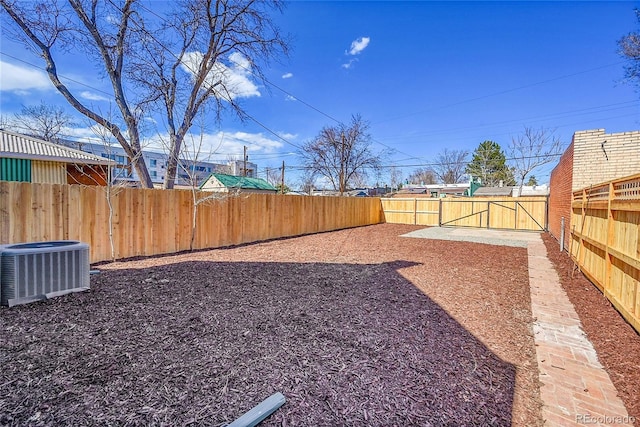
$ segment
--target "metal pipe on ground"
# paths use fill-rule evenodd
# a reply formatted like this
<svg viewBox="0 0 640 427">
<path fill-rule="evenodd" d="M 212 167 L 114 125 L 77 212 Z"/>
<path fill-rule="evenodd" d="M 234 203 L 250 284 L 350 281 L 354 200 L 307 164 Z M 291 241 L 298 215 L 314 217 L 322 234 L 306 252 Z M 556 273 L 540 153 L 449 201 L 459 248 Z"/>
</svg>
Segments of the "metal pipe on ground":
<svg viewBox="0 0 640 427">
<path fill-rule="evenodd" d="M 266 399 L 247 412 L 226 427 L 253 427 L 257 425 L 283 405 L 286 401 L 286 399 L 282 393 L 277 392 Z"/>
</svg>

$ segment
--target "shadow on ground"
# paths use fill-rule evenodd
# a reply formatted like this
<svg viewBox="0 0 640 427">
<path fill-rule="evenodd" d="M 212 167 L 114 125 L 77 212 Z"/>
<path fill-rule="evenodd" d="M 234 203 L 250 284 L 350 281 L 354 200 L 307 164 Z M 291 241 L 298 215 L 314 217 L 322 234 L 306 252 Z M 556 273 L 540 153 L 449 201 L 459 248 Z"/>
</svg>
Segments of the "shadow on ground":
<svg viewBox="0 0 640 427">
<path fill-rule="evenodd" d="M 219 262 L 181 262 L 147 269 L 110 270 L 92 278 L 92 291 L 11 309 L 0 308 L 0 424 L 38 425 L 43 424 L 194 424 L 225 425 L 274 392 L 281 391 L 288 400 L 264 425 L 510 425 L 515 381 L 515 367 L 502 361 L 437 305 L 397 272 L 413 263 L 352 264 Z"/>
</svg>

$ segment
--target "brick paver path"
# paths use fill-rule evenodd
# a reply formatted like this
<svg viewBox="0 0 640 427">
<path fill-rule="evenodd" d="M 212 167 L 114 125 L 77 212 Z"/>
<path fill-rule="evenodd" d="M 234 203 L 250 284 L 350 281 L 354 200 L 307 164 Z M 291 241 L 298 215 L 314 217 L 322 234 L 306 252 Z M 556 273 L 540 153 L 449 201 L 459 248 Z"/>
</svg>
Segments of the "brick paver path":
<svg viewBox="0 0 640 427">
<path fill-rule="evenodd" d="M 547 426 L 594 425 L 632 425 L 630 418 L 607 373 L 599 362 L 595 350 L 583 331 L 577 314 L 561 286 L 556 272 L 548 258 L 545 245 L 539 237 L 534 241 L 528 241 L 528 251 L 532 312 L 534 319 L 533 328 L 541 386 L 540 392 L 543 403 L 543 417 Z"/>
</svg>

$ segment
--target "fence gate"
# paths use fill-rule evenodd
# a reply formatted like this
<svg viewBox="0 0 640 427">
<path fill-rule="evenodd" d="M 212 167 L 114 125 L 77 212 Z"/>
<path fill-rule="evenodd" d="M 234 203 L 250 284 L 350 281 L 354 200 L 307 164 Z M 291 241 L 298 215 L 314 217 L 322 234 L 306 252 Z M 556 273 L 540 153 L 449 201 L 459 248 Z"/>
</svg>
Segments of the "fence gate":
<svg viewBox="0 0 640 427">
<path fill-rule="evenodd" d="M 547 227 L 547 198 L 538 198 L 534 199 L 520 198 L 497 199 L 453 198 L 440 199 L 440 226 L 472 227 L 479 228 L 538 231 L 545 231 Z"/>
</svg>

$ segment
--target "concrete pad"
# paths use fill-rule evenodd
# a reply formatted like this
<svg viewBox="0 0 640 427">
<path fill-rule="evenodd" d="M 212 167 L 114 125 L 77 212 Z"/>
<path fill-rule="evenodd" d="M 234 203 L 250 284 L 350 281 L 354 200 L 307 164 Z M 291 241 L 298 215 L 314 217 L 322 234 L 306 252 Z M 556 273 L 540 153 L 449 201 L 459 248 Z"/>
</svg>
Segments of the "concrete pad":
<svg viewBox="0 0 640 427">
<path fill-rule="evenodd" d="M 424 238 L 440 240 L 462 241 L 514 247 L 527 247 L 529 241 L 534 241 L 539 238 L 539 232 L 520 232 L 505 230 L 442 227 L 430 227 L 405 234 L 403 237 Z"/>
</svg>

